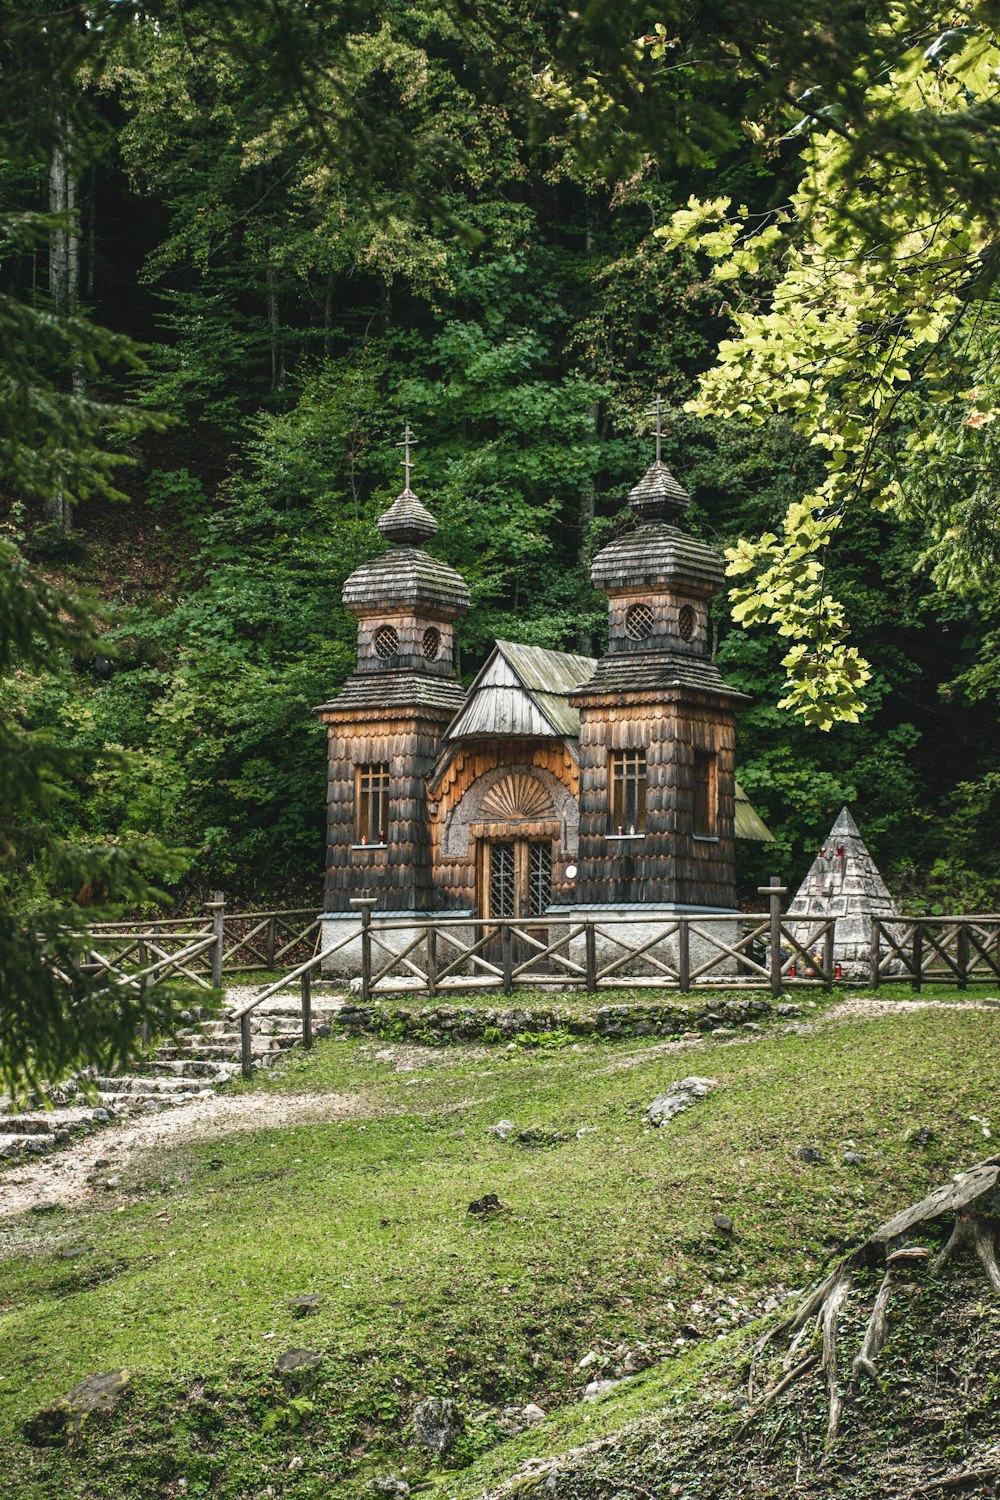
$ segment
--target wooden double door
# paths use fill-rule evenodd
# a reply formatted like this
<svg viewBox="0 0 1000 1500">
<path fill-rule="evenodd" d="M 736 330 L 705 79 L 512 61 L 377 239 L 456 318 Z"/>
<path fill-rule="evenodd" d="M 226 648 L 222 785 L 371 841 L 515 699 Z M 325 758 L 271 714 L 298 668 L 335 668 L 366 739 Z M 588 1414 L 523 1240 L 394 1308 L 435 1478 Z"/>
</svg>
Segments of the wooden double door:
<svg viewBox="0 0 1000 1500">
<path fill-rule="evenodd" d="M 503 917 L 521 919 L 541 917 L 550 903 L 552 890 L 552 846 L 550 840 L 508 839 L 485 839 L 481 845 L 480 876 L 480 911 L 486 919 Z"/>
</svg>

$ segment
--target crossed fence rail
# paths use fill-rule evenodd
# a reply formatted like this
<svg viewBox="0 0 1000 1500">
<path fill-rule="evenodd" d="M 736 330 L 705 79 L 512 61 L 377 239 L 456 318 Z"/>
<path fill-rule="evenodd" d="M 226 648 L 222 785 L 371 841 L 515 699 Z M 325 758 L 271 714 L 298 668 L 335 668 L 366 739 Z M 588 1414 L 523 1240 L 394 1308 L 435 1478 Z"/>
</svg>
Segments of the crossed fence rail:
<svg viewBox="0 0 1000 1500">
<path fill-rule="evenodd" d="M 1000 980 L 1000 915 L 932 916 L 898 920 L 873 919 L 871 939 L 870 982 L 875 989 L 886 979 L 908 981 L 916 992 L 926 984 L 949 984 L 963 990 L 971 982 Z"/>
<path fill-rule="evenodd" d="M 94 973 L 102 969 L 124 976 L 145 965 L 151 954 L 163 962 L 163 971 L 169 967 L 168 958 L 179 973 L 200 988 L 218 988 L 223 977 L 263 969 L 271 971 L 315 955 L 321 944 L 321 921 L 315 909 L 283 909 L 259 912 L 227 911 L 223 898 L 217 897 L 207 904 L 208 916 L 132 920 L 95 925 L 88 929 L 88 948 L 84 962 Z M 191 943 L 200 945 L 193 956 L 186 951 Z"/>
<path fill-rule="evenodd" d="M 322 917 L 310 909 L 227 913 L 221 896 L 207 904 L 209 916 L 112 923 L 90 928 L 81 967 L 91 974 L 107 974 L 109 986 L 147 986 L 173 972 L 206 989 L 220 988 L 226 975 L 293 962 L 295 966 L 231 1014 L 240 1025 L 243 1075 L 252 1074 L 251 1015 L 264 1001 L 297 982 L 300 988 L 303 1045 L 312 1046 L 312 981 L 327 961 L 352 944 L 356 946 L 362 1004 L 381 994 L 438 995 L 494 990 L 507 995 L 519 988 L 571 987 L 589 992 L 636 987 L 687 992 L 694 988 L 768 988 L 774 998 L 788 990 L 820 986 L 829 990 L 840 976 L 834 957 L 835 916 L 785 921 L 780 905 L 785 891 L 774 877 L 759 893 L 768 897 L 767 912 L 729 915 L 632 913 L 611 923 L 588 917 L 504 918 L 439 917 L 425 920 L 374 918 L 374 898 L 357 898 L 358 924 L 327 947 L 322 944 Z M 872 920 L 869 981 L 876 988 L 887 979 L 909 981 L 915 991 L 925 984 L 950 983 L 962 990 L 969 983 L 1000 978 L 1000 915 Z"/>
</svg>

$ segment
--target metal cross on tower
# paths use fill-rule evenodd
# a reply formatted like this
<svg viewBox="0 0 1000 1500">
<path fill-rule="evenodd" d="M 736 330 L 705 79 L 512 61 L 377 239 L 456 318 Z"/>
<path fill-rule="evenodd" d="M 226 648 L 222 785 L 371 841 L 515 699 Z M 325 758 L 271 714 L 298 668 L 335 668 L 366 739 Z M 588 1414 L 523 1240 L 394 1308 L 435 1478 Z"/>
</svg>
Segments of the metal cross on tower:
<svg viewBox="0 0 1000 1500">
<path fill-rule="evenodd" d="M 404 449 L 404 455 L 400 462 L 405 466 L 405 490 L 410 491 L 410 473 L 412 466 L 410 452 L 411 446 L 415 445 L 416 441 L 407 422 L 404 428 L 403 440 L 395 445 Z"/>
<path fill-rule="evenodd" d="M 664 401 L 661 393 L 657 393 L 653 406 L 646 415 L 655 417 L 656 459 L 657 464 L 661 463 L 661 448 L 663 432 L 663 417 Z"/>
</svg>

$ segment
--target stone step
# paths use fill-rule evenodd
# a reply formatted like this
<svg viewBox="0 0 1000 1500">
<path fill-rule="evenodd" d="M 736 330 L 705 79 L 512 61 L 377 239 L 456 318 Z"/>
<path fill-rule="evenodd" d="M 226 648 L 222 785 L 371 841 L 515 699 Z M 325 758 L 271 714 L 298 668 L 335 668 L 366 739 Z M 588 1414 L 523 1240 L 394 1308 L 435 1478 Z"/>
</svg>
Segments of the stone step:
<svg viewBox="0 0 1000 1500">
<path fill-rule="evenodd" d="M 42 1117 L 26 1115 L 12 1115 L 4 1119 L 2 1129 L 4 1135 L 33 1136 L 43 1136 L 51 1134 L 54 1127 L 52 1117 Z"/>
<path fill-rule="evenodd" d="M 139 1076 L 123 1075 L 118 1077 L 100 1078 L 98 1083 L 102 1099 L 106 1096 L 114 1099 L 122 1095 L 148 1095 L 155 1094 L 168 1095 L 191 1091 L 190 1080 L 183 1077 L 169 1076 L 145 1075 Z"/>
<path fill-rule="evenodd" d="M 55 1148 L 56 1142 L 52 1136 L 25 1135 L 0 1131 L 0 1159 L 47 1153 Z"/>
<path fill-rule="evenodd" d="M 160 1058 L 154 1063 L 158 1074 L 145 1076 L 153 1078 L 159 1076 L 164 1082 L 171 1076 L 181 1082 L 185 1079 L 202 1078 L 215 1078 L 224 1072 L 230 1078 L 239 1068 L 239 1063 L 234 1061 L 201 1061 L 197 1059 L 176 1059 Z"/>
</svg>

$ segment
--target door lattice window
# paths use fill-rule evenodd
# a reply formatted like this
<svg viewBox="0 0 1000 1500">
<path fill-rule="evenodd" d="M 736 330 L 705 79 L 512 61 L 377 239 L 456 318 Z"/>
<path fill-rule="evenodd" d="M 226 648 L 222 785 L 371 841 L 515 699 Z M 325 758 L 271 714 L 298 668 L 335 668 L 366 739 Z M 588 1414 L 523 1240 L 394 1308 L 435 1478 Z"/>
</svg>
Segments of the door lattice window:
<svg viewBox="0 0 1000 1500">
<path fill-rule="evenodd" d="M 490 850 L 490 914 L 494 917 L 513 917 L 515 913 L 515 854 L 514 843 L 492 843 Z"/>
<path fill-rule="evenodd" d="M 534 917 L 543 915 L 551 900 L 552 874 L 551 845 L 547 843 L 534 843 L 530 845 L 529 854 L 528 915 Z"/>
<path fill-rule="evenodd" d="M 628 750 L 613 753 L 611 760 L 611 785 L 610 832 L 621 834 L 636 834 L 646 832 L 646 761 L 645 752 L 641 750 Z"/>
<path fill-rule="evenodd" d="M 355 767 L 355 844 L 386 844 L 388 840 L 389 782 L 389 764 L 383 763 Z"/>
</svg>

